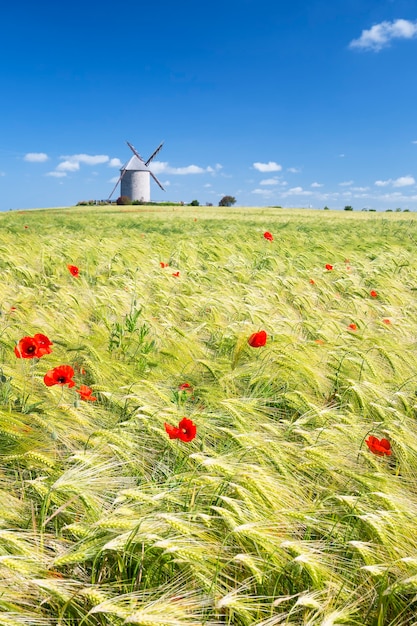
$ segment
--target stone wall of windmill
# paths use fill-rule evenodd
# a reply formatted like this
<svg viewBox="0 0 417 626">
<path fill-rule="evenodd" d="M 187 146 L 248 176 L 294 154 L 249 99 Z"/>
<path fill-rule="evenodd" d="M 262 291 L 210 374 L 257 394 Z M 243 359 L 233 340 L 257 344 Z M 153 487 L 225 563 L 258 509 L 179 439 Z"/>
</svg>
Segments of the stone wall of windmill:
<svg viewBox="0 0 417 626">
<path fill-rule="evenodd" d="M 120 195 L 129 197 L 133 202 L 133 200 L 145 202 L 150 202 L 150 176 L 149 172 L 145 171 L 126 170 L 121 180 L 121 191 Z"/>
</svg>

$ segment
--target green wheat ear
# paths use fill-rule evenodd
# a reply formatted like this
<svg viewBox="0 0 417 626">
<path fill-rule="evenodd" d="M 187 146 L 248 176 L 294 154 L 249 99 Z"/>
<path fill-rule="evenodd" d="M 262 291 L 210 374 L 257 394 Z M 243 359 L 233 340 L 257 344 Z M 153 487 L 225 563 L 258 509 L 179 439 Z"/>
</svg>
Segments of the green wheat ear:
<svg viewBox="0 0 417 626">
<path fill-rule="evenodd" d="M 0 626 L 122 626 L 126 624 L 184 626 L 251 626 L 412 625 L 416 612 L 417 353 L 416 348 L 417 220 L 413 214 L 332 214 L 293 210 L 199 208 L 199 222 L 194 223 L 195 208 L 161 209 L 151 213 L 120 213 L 118 207 L 81 208 L 0 215 Z M 45 386 L 45 372 L 63 363 L 75 368 L 76 390 L 82 383 L 92 388 L 97 402 L 82 401 L 73 389 Z M 15 357 L 14 347 L 21 337 L 44 333 L 53 341 L 53 352 L 33 362 Z M 176 423 L 185 416 L 197 425 L 197 437 L 190 443 L 168 439 L 163 422 Z M 390 440 L 392 456 L 379 457 L 364 443 L 369 435 Z M 266 346 L 254 349 L 247 345 L 248 336 L 261 328 L 269 333 Z M 21 246 L 22 227 L 30 219 L 31 247 Z M 178 386 L 187 381 L 194 391 L 179 399 Z M 67 263 L 81 267 L 79 280 L 68 274 Z M 275 234 L 273 247 L 262 238 L 266 228 Z M 357 324 L 357 333 L 346 331 L 350 322 Z M 170 261 L 170 268 L 160 269 L 159 260 Z M 333 273 L 323 270 L 325 263 L 334 265 Z M 370 289 L 378 291 L 378 298 L 369 298 Z"/>
</svg>

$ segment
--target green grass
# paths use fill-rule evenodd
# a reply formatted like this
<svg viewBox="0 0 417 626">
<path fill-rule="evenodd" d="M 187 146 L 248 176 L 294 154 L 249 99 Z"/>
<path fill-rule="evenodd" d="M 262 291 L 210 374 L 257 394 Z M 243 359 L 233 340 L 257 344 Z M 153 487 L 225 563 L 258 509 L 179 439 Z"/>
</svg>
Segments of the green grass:
<svg viewBox="0 0 417 626">
<path fill-rule="evenodd" d="M 247 626 L 304 625 L 412 626 L 417 612 L 417 395 L 417 218 L 411 213 L 380 214 L 278 209 L 112 207 L 26 211 L 0 214 L 0 625 L 79 626 L 136 624 L 143 626 Z M 82 402 L 74 390 L 44 386 L 43 374 L 62 363 L 74 366 L 76 383 L 90 385 L 98 402 Z M 15 358 L 14 347 L 21 337 L 44 333 L 53 341 L 53 352 L 36 361 Z M 188 443 L 168 438 L 163 423 L 177 424 L 184 415 L 197 425 L 197 437 Z M 373 456 L 364 442 L 369 434 L 390 439 L 393 453 L 390 457 Z M 263 328 L 269 334 L 265 348 L 249 348 L 247 337 Z M 67 263 L 80 267 L 79 279 L 68 273 Z M 272 243 L 262 238 L 266 229 L 275 235 Z M 178 389 L 185 381 L 193 387 L 192 393 Z"/>
</svg>

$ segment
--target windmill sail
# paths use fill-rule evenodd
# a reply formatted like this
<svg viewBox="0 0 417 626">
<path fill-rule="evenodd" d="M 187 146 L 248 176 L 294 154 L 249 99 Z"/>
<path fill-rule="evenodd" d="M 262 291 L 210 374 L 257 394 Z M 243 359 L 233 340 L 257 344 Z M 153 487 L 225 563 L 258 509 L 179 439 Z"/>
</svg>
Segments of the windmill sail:
<svg viewBox="0 0 417 626">
<path fill-rule="evenodd" d="M 120 195 L 127 196 L 132 200 L 137 200 L 143 202 L 150 202 L 150 176 L 164 192 L 165 190 L 161 183 L 149 167 L 149 164 L 159 152 L 163 145 L 163 141 L 151 155 L 146 162 L 131 143 L 126 142 L 134 156 L 123 166 L 119 177 L 109 197 L 110 200 L 119 183 L 121 183 L 121 188 Z"/>
</svg>

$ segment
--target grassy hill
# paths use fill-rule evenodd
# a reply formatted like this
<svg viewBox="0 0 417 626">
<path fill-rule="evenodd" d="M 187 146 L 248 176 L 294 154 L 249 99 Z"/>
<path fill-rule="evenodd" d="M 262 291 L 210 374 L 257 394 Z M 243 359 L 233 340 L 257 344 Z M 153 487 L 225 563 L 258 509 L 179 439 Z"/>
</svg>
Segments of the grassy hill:
<svg viewBox="0 0 417 626">
<path fill-rule="evenodd" d="M 417 364 L 417 217 L 411 213 L 354 213 L 281 209 L 112 207 L 9 212 L 0 215 L 0 456 L 0 625 L 79 626 L 136 624 L 143 626 L 230 626 L 318 625 L 410 626 L 417 623 L 417 439 L 416 416 Z M 40 358 L 23 358 L 21 339 L 42 334 L 53 343 Z M 169 437 L 165 424 L 177 429 L 184 416 L 196 426 L 196 436 L 189 441 Z M 74 371 L 62 384 L 46 385 L 44 376 L 64 364 Z M 268 335 L 265 346 L 251 348 L 247 338 L 264 329 Z M 370 436 L 389 442 L 389 455 L 368 446 Z M 273 242 L 263 238 L 265 230 L 273 234 Z M 79 275 L 72 275 L 67 266 L 78 267 Z"/>
</svg>

